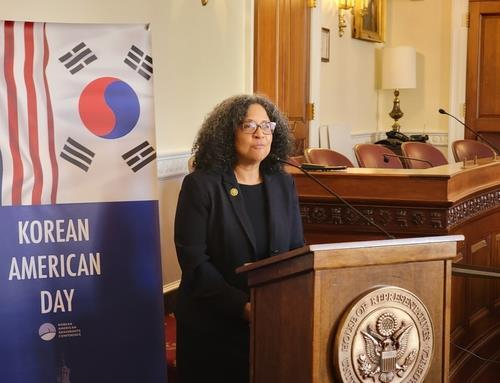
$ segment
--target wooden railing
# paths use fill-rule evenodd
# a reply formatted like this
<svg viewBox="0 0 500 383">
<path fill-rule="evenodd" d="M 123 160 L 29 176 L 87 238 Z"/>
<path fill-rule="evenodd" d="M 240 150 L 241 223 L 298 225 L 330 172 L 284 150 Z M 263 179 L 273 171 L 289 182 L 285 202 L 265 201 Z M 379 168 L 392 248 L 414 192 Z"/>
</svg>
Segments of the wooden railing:
<svg viewBox="0 0 500 383">
<path fill-rule="evenodd" d="M 495 279 L 500 278 L 500 269 L 498 268 L 489 267 L 473 265 L 463 264 L 453 264 L 452 269 L 452 274 L 455 276 L 467 277 L 476 278 L 486 278 L 490 279 L 491 278 Z"/>
</svg>

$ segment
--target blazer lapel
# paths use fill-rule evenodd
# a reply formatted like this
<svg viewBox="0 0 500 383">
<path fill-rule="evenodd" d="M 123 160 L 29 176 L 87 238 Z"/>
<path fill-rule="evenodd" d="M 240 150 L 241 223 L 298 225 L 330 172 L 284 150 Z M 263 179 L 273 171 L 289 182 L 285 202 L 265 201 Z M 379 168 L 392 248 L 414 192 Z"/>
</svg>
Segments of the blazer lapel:
<svg viewBox="0 0 500 383">
<path fill-rule="evenodd" d="M 242 227 L 248 238 L 255 253 L 256 250 L 255 239 L 255 235 L 246 211 L 244 203 L 242 194 L 233 171 L 230 170 L 223 174 L 223 184 L 229 200 L 234 211 L 240 222 Z"/>
</svg>

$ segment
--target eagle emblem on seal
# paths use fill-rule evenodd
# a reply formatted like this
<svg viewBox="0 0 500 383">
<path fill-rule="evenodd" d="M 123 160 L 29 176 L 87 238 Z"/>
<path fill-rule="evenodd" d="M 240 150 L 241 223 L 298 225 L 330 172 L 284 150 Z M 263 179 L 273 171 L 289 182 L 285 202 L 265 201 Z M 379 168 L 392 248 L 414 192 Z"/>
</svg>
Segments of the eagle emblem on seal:
<svg viewBox="0 0 500 383">
<path fill-rule="evenodd" d="M 363 337 L 366 353 L 361 353 L 358 358 L 358 371 L 364 379 L 371 378 L 374 383 L 378 377 L 378 381 L 384 383 L 389 383 L 397 376 L 401 378 L 404 374 L 408 367 L 412 365 L 417 355 L 417 350 L 413 349 L 406 355 L 408 347 L 410 333 L 414 325 L 407 325 L 403 320 L 400 324 L 396 316 L 390 312 L 386 312 L 377 317 L 375 330 L 369 324 L 366 331 L 360 331 Z"/>
</svg>

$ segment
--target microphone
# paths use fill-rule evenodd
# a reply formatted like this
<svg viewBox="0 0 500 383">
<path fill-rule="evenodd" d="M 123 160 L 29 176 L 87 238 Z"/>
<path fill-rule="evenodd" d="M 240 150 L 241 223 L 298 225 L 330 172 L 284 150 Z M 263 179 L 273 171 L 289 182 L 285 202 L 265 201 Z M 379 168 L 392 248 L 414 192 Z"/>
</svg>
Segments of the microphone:
<svg viewBox="0 0 500 383">
<path fill-rule="evenodd" d="M 402 156 L 394 154 L 384 154 L 383 156 L 385 164 L 386 163 L 390 162 L 388 157 L 393 157 L 401 159 L 408 160 L 417 161 L 426 163 L 431 167 L 433 167 L 433 165 L 430 161 L 422 159 L 412 157 Z"/>
<path fill-rule="evenodd" d="M 395 237 L 389 233 L 383 228 L 379 225 L 373 221 L 347 201 L 336 192 L 322 182 L 300 166 L 279 158 L 276 158 L 277 161 L 283 164 L 285 164 L 298 169 L 308 177 L 318 184 L 325 190 L 329 193 L 337 198 L 341 202 L 357 214 L 367 222 L 376 228 L 390 239 L 395 239 Z"/>
<path fill-rule="evenodd" d="M 479 138 L 491 147 L 498 153 L 500 153 L 500 151 L 496 146 L 486 139 L 480 134 L 475 131 L 463 122 L 453 115 L 444 110 L 444 109 L 441 108 L 437 111 L 441 114 L 445 114 L 454 119 L 462 125 L 477 138 Z"/>
</svg>

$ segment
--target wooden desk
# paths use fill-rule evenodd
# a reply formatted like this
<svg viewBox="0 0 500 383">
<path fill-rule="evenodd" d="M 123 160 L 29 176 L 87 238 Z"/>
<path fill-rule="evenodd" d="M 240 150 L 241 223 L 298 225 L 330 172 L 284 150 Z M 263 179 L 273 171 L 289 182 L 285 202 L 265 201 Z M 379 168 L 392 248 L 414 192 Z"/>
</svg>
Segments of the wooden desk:
<svg viewBox="0 0 500 383">
<path fill-rule="evenodd" d="M 462 162 L 428 169 L 377 169 L 353 168 L 333 173 L 315 172 L 314 175 L 394 236 L 405 237 L 462 234 L 467 238 L 458 247 L 457 258 L 453 261 L 476 265 L 500 267 L 500 162 L 483 159 L 464 168 Z M 499 357 L 500 331 L 500 282 L 454 277 L 452 283 L 451 336 L 452 342 L 487 355 Z M 385 238 L 384 235 L 297 170 L 292 169 L 299 195 L 300 206 L 307 243 L 325 243 Z M 466 371 L 480 368 L 476 361 L 457 348 L 451 347 L 451 382 L 459 373 L 463 377 Z"/>
</svg>

